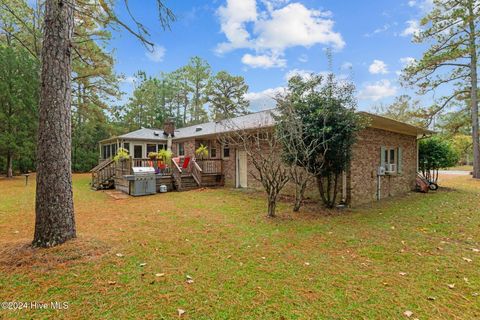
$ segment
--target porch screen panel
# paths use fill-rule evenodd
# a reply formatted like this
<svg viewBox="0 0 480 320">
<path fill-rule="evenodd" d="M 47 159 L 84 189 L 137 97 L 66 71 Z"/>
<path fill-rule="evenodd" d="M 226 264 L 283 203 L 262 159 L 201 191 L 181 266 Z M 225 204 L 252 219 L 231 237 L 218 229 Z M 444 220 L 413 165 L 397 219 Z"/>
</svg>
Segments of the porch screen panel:
<svg viewBox="0 0 480 320">
<path fill-rule="evenodd" d="M 141 159 L 143 156 L 143 146 L 141 145 L 135 145 L 134 148 L 134 158 Z"/>
<path fill-rule="evenodd" d="M 157 152 L 156 148 L 156 144 L 147 144 L 147 157 L 149 153 L 153 152 L 153 153 Z"/>
</svg>

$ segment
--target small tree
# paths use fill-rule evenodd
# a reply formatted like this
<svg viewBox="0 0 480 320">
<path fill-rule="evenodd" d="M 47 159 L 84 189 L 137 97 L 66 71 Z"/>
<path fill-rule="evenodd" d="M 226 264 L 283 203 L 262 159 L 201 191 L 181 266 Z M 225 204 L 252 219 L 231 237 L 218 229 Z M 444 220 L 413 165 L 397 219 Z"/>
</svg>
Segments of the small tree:
<svg viewBox="0 0 480 320">
<path fill-rule="evenodd" d="M 305 128 L 298 110 L 290 102 L 290 97 L 277 96 L 277 108 L 280 112 L 275 117 L 277 121 L 277 130 L 276 128 L 277 137 L 282 145 L 282 159 L 289 168 L 290 179 L 293 183 L 295 188 L 295 199 L 293 211 L 298 212 L 304 199 L 304 195 L 308 185 L 313 180 L 314 174 L 305 169 L 308 165 L 308 159 L 314 155 L 317 151 L 316 150 L 321 143 L 320 139 L 314 139 L 308 140 L 304 139 Z"/>
<path fill-rule="evenodd" d="M 458 161 L 458 155 L 450 144 L 438 137 L 427 138 L 419 141 L 419 165 L 423 176 L 428 180 L 436 183 L 438 179 L 438 170 L 441 168 L 446 168 L 454 166 Z"/>
<path fill-rule="evenodd" d="M 208 151 L 208 147 L 202 144 L 195 150 L 195 155 L 201 159 L 207 158 L 209 153 Z"/>
<path fill-rule="evenodd" d="M 246 128 L 240 126 L 231 121 L 226 123 L 230 133 L 220 136 L 219 139 L 222 143 L 227 144 L 231 147 L 235 147 L 239 150 L 244 150 L 249 160 L 253 167 L 253 170 L 249 170 L 249 174 L 256 180 L 260 182 L 267 194 L 268 213 L 268 217 L 276 217 L 276 207 L 280 193 L 287 183 L 290 177 L 288 167 L 284 165 L 279 155 L 281 148 L 281 143 L 277 138 L 275 131 L 271 125 L 267 125 L 267 122 L 272 122 L 268 119 L 262 119 L 255 124 Z"/>
<path fill-rule="evenodd" d="M 332 73 L 325 76 L 312 74 L 307 79 L 298 76 L 292 77 L 289 82 L 287 94 L 283 101 L 283 105 L 279 104 L 281 112 L 279 121 L 284 153 L 287 162 L 302 167 L 316 178 L 318 188 L 322 201 L 326 207 L 331 208 L 335 207 L 338 191 L 338 184 L 342 173 L 347 170 L 351 156 L 351 148 L 355 141 L 356 134 L 362 127 L 361 117 L 355 113 L 356 102 L 354 85 L 348 81 L 337 81 Z"/>
</svg>

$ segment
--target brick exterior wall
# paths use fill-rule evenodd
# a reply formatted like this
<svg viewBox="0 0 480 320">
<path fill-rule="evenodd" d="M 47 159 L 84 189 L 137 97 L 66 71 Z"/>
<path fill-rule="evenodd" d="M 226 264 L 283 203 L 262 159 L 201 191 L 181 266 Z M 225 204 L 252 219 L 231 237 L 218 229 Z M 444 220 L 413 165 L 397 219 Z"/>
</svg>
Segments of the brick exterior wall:
<svg viewBox="0 0 480 320">
<path fill-rule="evenodd" d="M 415 185 L 417 158 L 416 137 L 391 132 L 372 128 L 367 128 L 359 133 L 357 141 L 352 150 L 353 154 L 350 171 L 347 175 L 347 201 L 350 206 L 357 206 L 361 204 L 377 201 L 377 170 L 380 165 L 380 159 L 381 147 L 392 148 L 402 147 L 402 164 L 403 172 L 399 174 L 382 176 L 380 179 L 381 189 L 380 199 L 381 198 L 402 194 L 414 189 Z M 224 160 L 225 185 L 229 187 L 235 187 L 236 181 L 236 150 L 231 147 L 230 154 L 230 158 Z M 248 156 L 247 164 L 248 170 L 248 187 L 262 189 L 261 184 L 251 176 L 251 170 L 254 170 L 251 160 Z M 320 199 L 315 181 L 307 189 L 306 196 L 318 200 Z M 282 193 L 290 195 L 294 194 L 294 186 L 290 182 L 285 188 Z M 339 188 L 338 201 L 342 200 L 342 181 L 339 181 Z"/>
<path fill-rule="evenodd" d="M 177 141 L 173 142 L 171 147 L 172 151 L 174 157 L 178 156 L 178 143 L 183 143 L 184 145 L 185 156 L 190 156 L 190 157 L 194 156 L 195 152 L 195 139 L 189 139 L 191 140 Z"/>
<path fill-rule="evenodd" d="M 400 174 L 381 176 L 380 181 L 381 188 L 380 193 L 380 198 L 388 197 L 405 193 L 415 188 L 415 184 L 417 161 L 417 156 L 416 137 L 400 134 L 378 129 L 368 128 L 359 133 L 357 141 L 352 150 L 353 155 L 351 163 L 351 168 L 348 177 L 347 185 L 348 201 L 351 207 L 366 203 L 372 202 L 377 200 L 377 170 L 380 165 L 381 153 L 382 146 L 388 148 L 402 148 L 402 164 L 403 172 Z"/>
</svg>

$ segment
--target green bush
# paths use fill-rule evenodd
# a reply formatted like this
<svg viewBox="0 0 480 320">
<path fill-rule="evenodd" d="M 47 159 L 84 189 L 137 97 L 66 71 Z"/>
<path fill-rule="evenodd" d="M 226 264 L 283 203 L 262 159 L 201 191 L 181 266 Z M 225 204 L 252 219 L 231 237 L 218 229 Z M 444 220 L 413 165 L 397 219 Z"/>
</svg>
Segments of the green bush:
<svg viewBox="0 0 480 320">
<path fill-rule="evenodd" d="M 455 166 L 459 159 L 458 153 L 455 150 L 450 143 L 438 137 L 431 137 L 431 138 L 420 140 L 419 145 L 419 167 L 424 177 L 435 182 L 438 180 L 438 169 Z"/>
</svg>

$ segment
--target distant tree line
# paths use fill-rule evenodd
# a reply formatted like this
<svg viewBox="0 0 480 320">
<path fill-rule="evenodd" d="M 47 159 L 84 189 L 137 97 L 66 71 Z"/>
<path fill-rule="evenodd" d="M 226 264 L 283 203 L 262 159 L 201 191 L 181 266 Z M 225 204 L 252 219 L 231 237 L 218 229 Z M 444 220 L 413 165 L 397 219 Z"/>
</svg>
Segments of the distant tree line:
<svg viewBox="0 0 480 320">
<path fill-rule="evenodd" d="M 162 127 L 165 118 L 174 118 L 178 127 L 245 114 L 249 108 L 244 96 L 248 89 L 243 77 L 231 75 L 223 70 L 214 75 L 208 62 L 195 56 L 184 66 L 170 73 L 162 73 L 157 77 L 151 77 L 140 71 L 136 75 L 136 86 L 131 98 L 125 105 L 111 106 L 121 95 L 119 84 L 122 78 L 114 72 L 113 53 L 106 49 L 106 45 L 111 38 L 111 34 L 104 26 L 112 23 L 112 13 L 88 2 L 78 2 L 75 12 L 77 21 L 73 38 L 72 69 L 72 152 L 72 170 L 79 172 L 88 171 L 98 163 L 98 141 L 120 133 L 142 127 Z M 10 175 L 14 172 L 35 171 L 38 107 L 39 103 L 40 59 L 43 33 L 44 1 L 33 2 L 24 0 L 1 0 L 0 6 L 0 173 Z"/>
<path fill-rule="evenodd" d="M 248 113 L 249 102 L 244 98 L 249 88 L 242 76 L 235 76 L 223 71 L 213 74 L 210 66 L 206 60 L 196 56 L 191 58 L 187 64 L 169 73 L 162 73 L 157 77 L 147 77 L 145 72 L 139 71 L 135 76 L 135 87 L 132 96 L 126 104 L 113 108 L 113 122 L 125 131 L 137 129 L 141 127 L 162 128 L 165 119 L 170 118 L 174 119 L 177 127 L 192 125 L 207 122 L 211 120 L 219 121 Z"/>
</svg>

